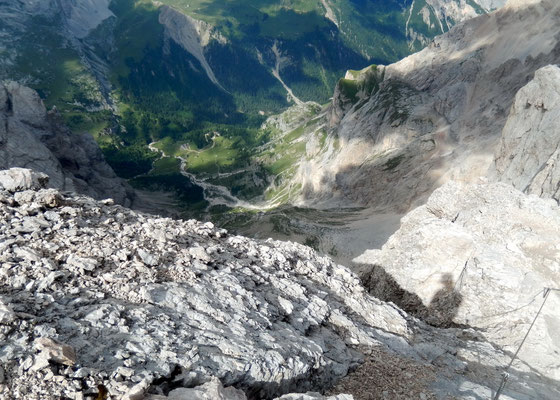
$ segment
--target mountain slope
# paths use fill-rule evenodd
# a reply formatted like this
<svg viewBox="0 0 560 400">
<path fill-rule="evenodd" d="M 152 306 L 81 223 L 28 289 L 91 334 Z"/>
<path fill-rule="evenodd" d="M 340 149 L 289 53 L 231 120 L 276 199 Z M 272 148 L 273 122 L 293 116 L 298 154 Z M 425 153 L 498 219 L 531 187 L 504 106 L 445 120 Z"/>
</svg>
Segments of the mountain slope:
<svg viewBox="0 0 560 400">
<path fill-rule="evenodd" d="M 558 134 L 558 101 L 560 94 L 560 67 L 548 66 L 536 71 L 534 79 L 518 91 L 509 113 L 489 176 L 485 183 L 469 184 L 450 182 L 435 191 L 426 204 L 410 212 L 402 219 L 401 227 L 380 250 L 368 250 L 354 261 L 370 265 L 364 267 L 366 285 L 376 297 L 393 301 L 419 317 L 434 325 L 467 324 L 482 330 L 487 339 L 513 352 L 523 343 L 523 347 L 516 355 L 519 360 L 555 380 L 560 378 L 556 355 L 560 350 L 556 332 L 560 322 L 556 312 L 560 298 L 552 288 L 560 287 L 560 267 L 556 242 L 559 234 L 560 212 L 557 195 L 560 166 L 556 161 L 560 138 Z M 440 309 L 434 313 L 434 305 Z"/>
<path fill-rule="evenodd" d="M 0 168 L 21 167 L 31 168 L 50 175 L 52 187 L 62 190 L 80 192 L 99 199 L 111 197 L 120 204 L 130 205 L 135 196 L 133 190 L 122 179 L 118 178 L 104 159 L 98 146 L 89 134 L 74 134 L 61 122 L 60 117 L 55 111 L 47 112 L 37 92 L 13 82 L 0 84 Z"/>
<path fill-rule="evenodd" d="M 560 69 L 556 66 L 549 66 L 538 70 L 535 74 L 535 79 L 519 91 L 513 104 L 501 137 L 500 143 L 496 150 L 493 164 L 490 169 L 490 178 L 496 180 L 512 184 L 516 188 L 525 192 L 543 197 L 550 197 L 560 202 L 560 171 L 558 167 L 560 160 L 560 130 L 556 127 L 559 119 L 560 97 Z"/>
<path fill-rule="evenodd" d="M 303 185 L 304 199 L 308 203 L 326 202 L 330 204 L 353 202 L 379 209 L 407 210 L 411 205 L 421 203 L 433 189 L 449 179 L 469 180 L 485 174 L 490 164 L 510 107 L 518 90 L 531 79 L 539 67 L 560 62 L 560 47 L 555 27 L 559 21 L 559 7 L 556 2 L 545 0 L 530 4 L 513 2 L 497 12 L 468 21 L 437 38 L 428 48 L 397 63 L 348 74 L 338 85 L 332 105 L 322 119 L 328 124 L 328 142 L 337 144 L 337 149 L 302 163 L 299 182 Z"/>
</svg>

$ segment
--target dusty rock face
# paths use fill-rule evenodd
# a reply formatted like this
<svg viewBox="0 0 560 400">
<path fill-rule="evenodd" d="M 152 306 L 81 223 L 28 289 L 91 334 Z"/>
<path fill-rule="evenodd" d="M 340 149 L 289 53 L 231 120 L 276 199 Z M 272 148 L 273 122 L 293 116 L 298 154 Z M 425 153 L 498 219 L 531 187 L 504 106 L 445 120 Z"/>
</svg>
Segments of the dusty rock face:
<svg viewBox="0 0 560 400">
<path fill-rule="evenodd" d="M 119 178 L 105 161 L 100 149 L 90 134 L 74 135 L 61 122 L 55 112 L 47 112 L 44 105 L 36 91 L 13 82 L 0 84 L 0 168 L 21 167 L 31 168 L 48 174 L 50 178 L 49 183 L 51 187 L 71 191 L 77 191 L 98 198 L 112 198 L 118 203 L 128 205 L 133 197 L 133 190 Z"/>
<path fill-rule="evenodd" d="M 105 201 L 99 202 L 87 197 L 64 195 L 52 189 L 37 189 L 38 176 L 27 170 L 31 177 L 14 192 L 0 191 L 0 399 L 41 399 L 61 396 L 92 400 L 101 393 L 109 399 L 172 398 L 220 396 L 229 400 L 272 398 L 293 391 L 325 390 L 356 367 L 373 348 L 413 364 L 418 368 L 433 371 L 430 379 L 419 382 L 393 360 L 389 369 L 375 360 L 377 378 L 389 373 L 402 384 L 397 393 L 421 393 L 438 398 L 460 395 L 463 389 L 485 397 L 499 381 L 499 370 L 509 358 L 470 329 L 455 328 L 443 330 L 427 326 L 396 307 L 368 295 L 355 274 L 302 245 L 273 241 L 257 241 L 237 236 L 196 221 L 177 221 L 140 214 Z M 558 394 L 547 379 L 521 366 L 515 368 L 504 399 L 556 398 Z M 296 394 L 286 399 L 321 399 L 317 394 Z M 360 388 L 349 384 L 358 400 Z M 376 390 L 374 378 L 368 391 Z M 329 400 L 348 400 L 348 395 Z M 19 173 L 11 170 L 0 177 Z"/>
<path fill-rule="evenodd" d="M 368 284 L 372 292 L 382 298 L 393 292 L 395 283 L 404 291 L 400 298 L 390 298 L 434 325 L 464 324 L 479 329 L 488 340 L 512 353 L 516 351 L 543 301 L 544 288 L 560 288 L 560 248 L 557 241 L 560 236 L 560 209 L 553 201 L 525 195 L 507 184 L 464 184 L 449 182 L 434 192 L 426 204 L 407 214 L 402 220 L 401 227 L 380 250 L 369 250 L 354 261 L 379 266 L 395 280 L 384 280 L 379 273 Z M 519 355 L 519 359 L 533 369 L 559 382 L 560 374 L 557 365 L 560 343 L 558 333 L 560 325 L 560 293 L 551 292 L 544 307 Z"/>
<path fill-rule="evenodd" d="M 352 91 L 356 83 L 342 81 L 343 90 L 338 89 L 330 112 L 325 118 L 329 126 L 329 140 L 336 142 L 336 146 L 311 160 L 302 163 L 298 179 L 303 185 L 304 200 L 307 204 L 326 203 L 333 205 L 352 202 L 381 210 L 407 211 L 412 206 L 423 204 L 433 190 L 449 180 L 472 181 L 485 174 L 493 161 L 493 151 L 498 143 L 516 93 L 533 78 L 534 72 L 542 67 L 560 62 L 560 46 L 556 28 L 560 22 L 560 3 L 553 0 L 541 0 L 537 2 L 519 2 L 525 5 L 509 5 L 493 13 L 475 18 L 456 26 L 444 35 L 438 37 L 424 50 L 387 67 L 378 66 L 377 81 L 368 86 L 369 91 L 360 93 L 350 105 L 339 94 Z"/>
<path fill-rule="evenodd" d="M 495 160 L 490 172 L 491 179 L 509 183 L 521 191 L 543 197 L 551 197 L 560 202 L 560 128 L 558 124 L 560 117 L 560 69 L 556 66 L 548 66 L 537 71 L 533 80 L 518 92 L 503 131 L 501 140 L 495 154 Z"/>
</svg>

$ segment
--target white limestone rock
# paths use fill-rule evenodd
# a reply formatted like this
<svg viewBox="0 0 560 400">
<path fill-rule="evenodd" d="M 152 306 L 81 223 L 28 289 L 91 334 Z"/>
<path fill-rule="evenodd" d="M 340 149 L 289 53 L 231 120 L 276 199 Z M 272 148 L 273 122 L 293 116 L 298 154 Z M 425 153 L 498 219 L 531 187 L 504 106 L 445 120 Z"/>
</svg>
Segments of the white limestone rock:
<svg viewBox="0 0 560 400">
<path fill-rule="evenodd" d="M 220 381 L 213 377 L 212 380 L 202 385 L 192 388 L 179 388 L 171 391 L 167 396 L 157 395 L 148 395 L 144 400 L 247 400 L 246 394 L 242 391 L 231 387 L 224 388 Z M 309 392 L 304 394 L 300 393 L 287 394 L 277 398 L 274 400 L 354 400 L 352 395 L 323 396 L 319 393 Z"/>
<path fill-rule="evenodd" d="M 0 191 L 0 288 L 2 319 L 0 326 L 0 364 L 4 367 L 5 382 L 0 390 L 10 394 L 10 399 L 87 398 L 101 394 L 109 400 L 120 399 L 135 400 L 150 396 L 223 394 L 230 397 L 265 398 L 273 398 L 292 392 L 325 391 L 350 372 L 374 349 L 385 354 L 381 359 L 406 360 L 439 373 L 428 374 L 420 384 L 406 375 L 399 376 L 404 393 L 408 384 L 440 398 L 460 395 L 463 380 L 476 394 L 487 398 L 500 378 L 500 367 L 507 363 L 508 356 L 465 328 L 443 330 L 427 326 L 391 304 L 369 296 L 355 273 L 302 245 L 271 240 L 259 241 L 229 234 L 211 224 L 154 217 L 82 196 L 58 193 L 62 201 L 53 207 L 34 205 L 43 188 L 35 193 Z M 506 393 L 517 399 L 557 398 L 559 394 L 542 375 L 520 368 L 512 373 Z M 400 370 L 376 361 L 368 364 L 382 375 Z M 32 344 L 43 343 L 39 354 Z M 315 394 L 293 394 L 297 399 Z"/>
<path fill-rule="evenodd" d="M 41 352 L 39 356 L 40 357 L 46 360 L 50 360 L 70 366 L 74 365 L 76 362 L 76 355 L 74 349 L 70 346 L 63 343 L 60 343 L 50 338 L 46 337 L 39 337 L 34 341 L 35 348 Z"/>
<path fill-rule="evenodd" d="M 37 190 L 45 187 L 49 180 L 48 175 L 41 173 L 37 173 L 29 169 L 21 168 L 10 168 L 12 169 L 0 171 L 0 188 L 10 192 L 20 192 L 28 190 Z"/>
<path fill-rule="evenodd" d="M 17 318 L 15 314 L 7 302 L 1 297 L 0 298 L 0 324 L 9 324 L 15 321 Z M 1 384 L 3 382 L 1 381 L 0 381 Z"/>
<path fill-rule="evenodd" d="M 537 71 L 533 80 L 518 92 L 503 131 L 500 143 L 495 153 L 495 160 L 490 172 L 491 179 L 512 184 L 516 188 L 526 193 L 533 194 L 543 197 L 551 197 L 560 202 L 560 127 L 558 123 L 560 119 L 560 68 L 551 65 Z"/>
<path fill-rule="evenodd" d="M 14 313 L 38 321 L 34 329 L 27 331 L 24 324 L 0 344 L 0 362 L 7 366 L 10 384 L 25 390 L 25 372 L 12 369 L 31 355 L 19 337 L 47 337 L 74 348 L 80 367 L 104 373 L 111 396 L 131 395 L 148 388 L 135 388 L 138 382 L 170 377 L 177 368 L 181 373 L 173 378 L 182 386 L 192 387 L 216 376 L 226 385 L 249 389 L 260 396 L 327 386 L 348 373 L 363 357 L 354 346 L 386 343 L 399 348 L 410 331 L 399 310 L 367 295 L 354 274 L 304 246 L 273 241 L 257 242 L 243 237 L 229 236 L 211 224 L 150 217 L 84 197 L 67 197 L 55 208 L 34 208 L 35 215 L 19 217 L 37 195 L 26 194 L 23 203 L 13 201 L 13 207 L 0 202 L 1 291 L 10 290 L 9 304 Z M 13 314 L 6 312 L 6 321 L 13 321 Z"/>
<path fill-rule="evenodd" d="M 159 398 L 171 400 L 248 400 L 244 392 L 231 387 L 224 388 L 220 381 L 214 377 L 211 381 L 197 387 L 191 389 L 185 388 L 179 388 L 171 391 L 167 397 L 161 396 L 156 396 L 148 397 L 148 400 L 155 400 Z"/>
<path fill-rule="evenodd" d="M 517 349 L 543 301 L 543 289 L 549 287 L 560 288 L 560 247 L 557 242 L 560 235 L 560 209 L 554 201 L 526 195 L 505 184 L 465 184 L 450 182 L 435 191 L 426 204 L 412 211 L 402 219 L 401 227 L 380 250 L 368 250 L 354 261 L 382 268 L 390 277 L 385 277 L 377 271 L 368 283 L 371 292 L 381 298 L 390 299 L 434 325 L 464 324 L 479 329 L 486 339 L 513 354 Z M 552 379 L 560 380 L 557 364 L 560 348 L 560 317 L 557 312 L 560 306 L 560 296 L 558 292 L 548 294 L 547 303 L 519 354 L 519 360 L 513 364 L 517 368 L 522 363 Z"/>
</svg>

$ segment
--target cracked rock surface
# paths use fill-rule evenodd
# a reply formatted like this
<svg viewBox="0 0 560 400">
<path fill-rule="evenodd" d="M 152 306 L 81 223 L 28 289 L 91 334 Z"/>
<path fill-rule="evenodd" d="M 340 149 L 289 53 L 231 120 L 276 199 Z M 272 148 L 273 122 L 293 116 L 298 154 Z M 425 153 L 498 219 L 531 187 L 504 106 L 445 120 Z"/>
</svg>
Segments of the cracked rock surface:
<svg viewBox="0 0 560 400">
<path fill-rule="evenodd" d="M 392 304 L 370 297 L 355 274 L 303 245 L 287 242 L 254 240 L 229 234 L 207 223 L 174 220 L 143 214 L 113 204 L 112 200 L 100 201 L 43 188 L 45 176 L 28 170 L 14 169 L 0 173 L 0 400 L 9 399 L 211 399 L 238 400 L 271 399 L 288 394 L 284 399 L 315 399 L 342 400 L 374 398 L 405 398 L 416 395 L 428 398 L 470 398 L 465 393 L 487 398 L 499 382 L 501 369 L 509 360 L 508 355 L 484 339 L 481 334 L 467 327 L 433 328 L 410 316 Z M 516 365 L 504 394 L 505 399 L 557 398 L 559 393 L 547 378 Z M 330 395 L 323 394 L 345 376 L 343 384 Z"/>
<path fill-rule="evenodd" d="M 16 398 L 33 398 L 32 393 L 51 393 L 68 396 L 85 385 L 96 392 L 98 383 L 105 385 L 110 395 L 118 398 L 142 386 L 149 391 L 149 385 L 164 376 L 181 386 L 193 387 L 216 375 L 227 386 L 235 384 L 257 397 L 327 386 L 361 361 L 362 355 L 351 344 L 374 344 L 385 331 L 400 335 L 407 335 L 407 325 L 399 310 L 367 295 L 354 274 L 302 245 L 270 241 L 262 242 L 229 235 L 224 231 L 196 221 L 175 221 L 138 214 L 122 207 L 80 196 L 66 197 L 57 192 L 60 202 L 43 201 L 53 194 L 52 189 L 24 190 L 16 192 L 0 191 L 0 319 L 0 360 L 9 378 L 9 393 Z M 29 374 L 45 375 L 40 385 L 29 379 Z M 45 363 L 45 359 L 58 365 L 53 373 Z M 63 385 L 58 380 L 63 374 L 73 384 Z M 22 170 L 12 170 L 2 175 L 13 175 Z M 75 357 L 64 346 L 72 346 Z"/>
<path fill-rule="evenodd" d="M 441 326 L 457 324 L 471 326 L 479 330 L 491 342 L 512 354 L 517 350 L 544 300 L 544 288 L 560 288 L 560 248 L 558 241 L 560 234 L 560 209 L 554 200 L 529 196 L 504 183 L 484 184 L 465 184 L 450 182 L 435 191 L 426 204 L 412 211 L 402 219 L 401 227 L 380 250 L 368 250 L 354 261 L 376 266 L 369 272 L 373 277 L 367 285 L 374 295 L 395 301 L 430 323 Z M 522 365 L 553 380 L 551 386 L 558 387 L 560 379 L 558 356 L 560 352 L 560 314 L 560 292 L 551 292 L 543 309 L 519 353 L 514 366 Z M 379 267 L 392 278 L 383 280 Z"/>
<path fill-rule="evenodd" d="M 557 124 L 560 117 L 560 68 L 555 65 L 550 65 L 535 72 L 535 78 L 518 92 L 503 131 L 500 143 L 495 153 L 495 160 L 490 172 L 490 177 L 498 181 L 509 183 L 518 189 L 526 193 L 535 194 L 541 197 L 551 197 L 560 203 L 560 129 Z"/>
</svg>

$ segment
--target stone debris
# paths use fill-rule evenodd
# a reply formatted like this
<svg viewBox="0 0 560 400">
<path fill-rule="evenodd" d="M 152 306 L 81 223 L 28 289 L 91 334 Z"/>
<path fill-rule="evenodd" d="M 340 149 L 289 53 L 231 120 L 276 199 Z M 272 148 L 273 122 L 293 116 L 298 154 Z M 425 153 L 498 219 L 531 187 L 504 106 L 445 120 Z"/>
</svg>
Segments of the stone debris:
<svg viewBox="0 0 560 400">
<path fill-rule="evenodd" d="M 214 377 L 211 381 L 197 387 L 191 389 L 187 388 L 180 388 L 172 390 L 167 396 L 162 396 L 158 395 L 148 396 L 146 400 L 247 400 L 246 394 L 242 391 L 231 387 L 224 388 L 220 381 Z"/>
<path fill-rule="evenodd" d="M 0 296 L 0 324 L 9 324 L 15 320 L 16 316 L 12 309 L 9 306 L 9 305 L 4 302 Z"/>
<path fill-rule="evenodd" d="M 12 193 L 30 189 L 35 190 L 45 187 L 49 179 L 46 174 L 38 173 L 33 173 L 31 170 L 22 168 L 10 168 L 12 169 L 0 171 L 0 189 L 3 189 Z"/>
<path fill-rule="evenodd" d="M 435 368 L 418 363 L 412 360 L 397 356 L 379 348 L 375 349 L 364 349 L 366 360 L 354 373 L 342 379 L 329 393 L 355 393 L 354 400 L 396 400 L 417 399 L 425 400 L 438 398 L 429 389 L 430 382 L 434 381 Z"/>
<path fill-rule="evenodd" d="M 399 310 L 367 295 L 354 274 L 302 245 L 270 241 L 260 242 L 228 234 L 208 223 L 180 221 L 143 215 L 121 207 L 79 196 L 68 196 L 49 189 L 39 189 L 30 194 L 36 174 L 26 170 L 29 178 L 17 193 L 0 192 L 0 289 L 2 322 L 9 330 L 0 330 L 0 362 L 5 366 L 10 397 L 27 399 L 40 398 L 45 395 L 74 397 L 78 391 L 88 394 L 99 391 L 98 386 L 106 388 L 109 398 L 133 397 L 134 390 L 167 396 L 173 386 L 194 387 L 216 376 L 227 386 L 234 385 L 258 397 L 329 386 L 362 361 L 362 355 L 352 347 L 358 344 L 380 344 L 382 332 L 393 332 L 396 344 L 410 331 Z M 37 202 L 47 194 L 56 194 L 59 202 Z M 49 363 L 37 363 L 35 359 L 47 359 Z M 40 374 L 40 383 L 30 375 Z"/>
<path fill-rule="evenodd" d="M 258 241 L 231 234 L 208 223 L 155 217 L 87 197 L 37 189 L 33 195 L 19 195 L 31 190 L 29 185 L 14 193 L 0 190 L 0 363 L 4 371 L 0 391 L 1 400 L 69 398 L 97 400 L 163 398 L 222 395 L 225 399 L 271 399 L 293 392 L 323 392 L 357 369 L 367 359 L 368 349 L 378 348 L 436 371 L 428 385 L 422 375 L 403 382 L 402 390 L 445 398 L 462 393 L 458 381 L 469 385 L 469 390 L 484 398 L 500 378 L 500 367 L 507 363 L 508 356 L 465 328 L 437 329 L 411 317 L 395 306 L 370 296 L 354 273 L 303 245 L 270 240 Z M 512 376 L 506 394 L 521 399 L 558 397 L 544 377 L 521 370 Z M 363 390 L 375 391 L 380 383 L 371 380 L 373 387 L 361 388 L 351 385 L 346 393 L 357 398 Z M 38 202 L 48 192 L 61 200 L 55 208 Z M 377 359 L 379 376 L 394 370 Z M 323 398 L 309 393 L 286 398 Z M 337 400 L 350 398 L 333 393 Z"/>
</svg>

